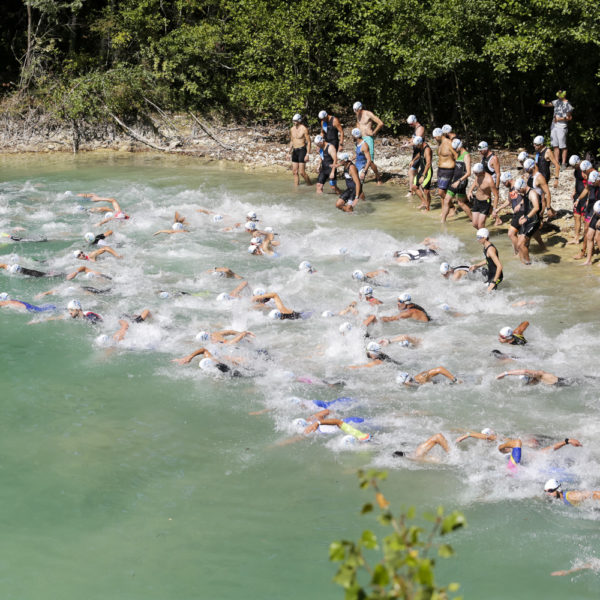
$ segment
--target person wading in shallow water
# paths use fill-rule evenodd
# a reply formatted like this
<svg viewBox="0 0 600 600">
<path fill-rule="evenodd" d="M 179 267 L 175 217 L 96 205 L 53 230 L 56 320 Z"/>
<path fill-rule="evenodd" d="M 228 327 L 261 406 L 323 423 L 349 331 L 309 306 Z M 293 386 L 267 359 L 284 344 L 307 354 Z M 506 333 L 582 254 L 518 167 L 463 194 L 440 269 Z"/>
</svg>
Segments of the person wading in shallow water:
<svg viewBox="0 0 600 600">
<path fill-rule="evenodd" d="M 299 176 L 303 177 L 307 185 L 311 185 L 311 181 L 306 172 L 306 164 L 309 158 L 311 146 L 311 142 L 308 130 L 302 123 L 302 116 L 296 113 L 293 118 L 293 124 L 290 130 L 290 150 L 295 187 L 299 185 Z"/>
<path fill-rule="evenodd" d="M 353 104 L 353 109 L 356 115 L 357 121 L 357 127 L 360 131 L 362 139 L 368 144 L 371 160 L 374 161 L 374 138 L 384 125 L 383 121 L 371 112 L 364 109 L 362 103 L 357 101 Z M 375 175 L 377 184 L 382 185 L 381 177 L 378 169 L 374 162 L 371 162 L 369 166 L 371 167 Z M 366 178 L 368 167 L 365 170 L 364 175 Z"/>
</svg>

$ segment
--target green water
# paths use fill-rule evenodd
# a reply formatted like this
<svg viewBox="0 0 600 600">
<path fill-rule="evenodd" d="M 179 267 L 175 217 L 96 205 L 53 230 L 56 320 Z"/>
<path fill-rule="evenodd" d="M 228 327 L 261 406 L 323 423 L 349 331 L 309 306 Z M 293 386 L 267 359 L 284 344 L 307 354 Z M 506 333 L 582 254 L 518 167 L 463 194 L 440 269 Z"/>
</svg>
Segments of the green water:
<svg viewBox="0 0 600 600">
<path fill-rule="evenodd" d="M 598 575 L 590 571 L 572 578 L 550 578 L 550 572 L 599 555 L 598 513 L 546 504 L 538 480 L 508 481 L 492 451 L 471 446 L 454 454 L 445 465 L 396 464 L 388 457 L 399 442 L 416 443 L 430 433 L 493 425 L 500 431 L 545 432 L 557 440 L 565 433 L 584 442 L 577 474 L 585 485 L 598 488 L 597 386 L 590 384 L 560 390 L 524 389 L 515 382 L 502 386 L 489 380 L 502 369 L 486 356 L 498 328 L 527 317 L 535 323 L 530 335 L 537 366 L 566 375 L 597 374 L 597 275 L 562 262 L 550 267 L 538 262 L 529 272 L 512 260 L 504 238 L 497 243 L 507 263 L 507 289 L 493 300 L 477 295 L 474 311 L 463 321 L 445 321 L 439 309 L 428 335 L 414 323 L 404 328 L 425 338 L 424 348 L 408 362 L 410 372 L 438 364 L 480 377 L 461 389 L 434 385 L 402 396 L 373 369 L 343 376 L 348 357 L 331 355 L 332 367 L 319 367 L 320 322 L 316 318 L 304 322 L 312 340 L 300 347 L 301 332 L 263 329 L 268 348 L 279 348 L 277 367 L 349 377 L 349 394 L 368 397 L 364 410 L 383 428 L 374 446 L 345 451 L 327 439 L 277 446 L 291 434 L 287 422 L 296 415 L 283 407 L 283 395 L 335 398 L 334 392 L 286 387 L 271 378 L 220 380 L 197 376 L 198 369 L 174 367 L 169 360 L 193 350 L 196 316 L 184 303 L 168 306 L 134 284 L 139 273 L 154 277 L 159 269 L 171 286 L 220 291 L 200 277 L 195 288 L 192 278 L 217 261 L 287 288 L 285 300 L 309 306 L 311 294 L 302 290 L 292 270 L 305 256 L 335 276 L 356 266 L 318 250 L 319 243 L 374 248 L 381 232 L 416 243 L 426 235 L 441 235 L 436 215 L 420 216 L 403 200 L 405 189 L 368 187 L 372 201 L 357 217 L 338 214 L 329 198 L 315 198 L 311 190 L 291 191 L 290 177 L 146 156 L 110 156 L 5 158 L 0 161 L 0 216 L 3 230 L 18 222 L 56 241 L 24 247 L 4 246 L 0 253 L 18 252 L 25 260 L 45 260 L 60 270 L 67 266 L 55 257 L 69 252 L 88 228 L 56 198 L 66 190 L 116 194 L 134 214 L 136 203 L 145 210 L 128 236 L 139 244 L 122 267 L 134 281 L 116 298 L 93 298 L 92 309 L 107 315 L 107 333 L 121 310 L 149 306 L 158 317 L 169 315 L 156 346 L 106 350 L 93 344 L 98 331 L 82 324 L 58 321 L 27 326 L 32 315 L 0 310 L 2 528 L 0 570 L 0 598 L 249 599 L 342 598 L 341 590 L 330 581 L 335 569 L 326 559 L 330 540 L 356 537 L 373 521 L 357 514 L 367 495 L 356 487 L 355 469 L 373 464 L 391 469 L 384 490 L 393 505 L 431 509 L 439 504 L 464 511 L 470 526 L 452 538 L 458 556 L 439 565 L 439 582 L 460 581 L 465 598 L 598 598 Z M 250 263 L 241 246 L 210 229 L 201 262 L 191 263 L 186 240 L 149 240 L 147 233 L 169 224 L 169 216 L 180 204 L 208 206 L 226 211 L 248 205 L 281 218 L 282 244 L 294 248 L 270 274 L 265 263 Z M 472 292 L 437 281 L 437 262 L 422 271 L 403 268 L 400 278 L 430 307 L 446 299 L 454 308 L 467 310 Z M 479 259 L 480 251 L 467 224 L 459 222 L 441 237 L 458 257 Z M 339 293 L 331 309 L 345 305 L 355 284 L 326 282 L 311 289 L 319 312 Z M 2 288 L 27 300 L 50 285 L 46 282 L 11 278 L 0 273 Z M 197 310 L 223 325 L 229 324 L 207 301 Z M 533 297 L 540 303 L 522 311 L 509 307 L 512 301 Z M 62 215 L 63 227 L 51 228 L 43 210 Z M 276 411 L 259 416 L 247 415 L 267 405 Z M 192 329 L 191 341 L 177 331 Z M 107 260 L 102 270 L 118 268 Z M 20 203 L 34 212 L 19 212 Z"/>
</svg>

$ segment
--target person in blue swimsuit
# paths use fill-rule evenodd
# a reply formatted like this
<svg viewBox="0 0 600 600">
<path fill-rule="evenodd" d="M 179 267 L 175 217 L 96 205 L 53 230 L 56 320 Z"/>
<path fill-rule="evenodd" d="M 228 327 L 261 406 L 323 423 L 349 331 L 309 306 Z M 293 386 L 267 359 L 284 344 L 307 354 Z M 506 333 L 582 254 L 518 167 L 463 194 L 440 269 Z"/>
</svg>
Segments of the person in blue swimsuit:
<svg viewBox="0 0 600 600">
<path fill-rule="evenodd" d="M 600 491 L 594 491 L 588 490 L 584 491 L 580 490 L 563 491 L 561 483 L 553 478 L 545 482 L 544 491 L 548 497 L 560 500 L 567 506 L 577 506 L 587 500 L 593 500 L 600 501 Z"/>
<path fill-rule="evenodd" d="M 30 312 L 42 312 L 53 311 L 57 309 L 56 305 L 46 304 L 48 305 L 36 306 L 24 301 L 16 300 L 4 299 L 6 300 L 0 300 L 0 307 L 4 307 L 11 308 L 18 310 Z"/>
<path fill-rule="evenodd" d="M 363 139 L 359 128 L 354 128 L 352 131 L 352 136 L 354 140 L 356 152 L 355 165 L 359 173 L 359 177 L 362 183 L 364 180 L 367 172 L 372 163 L 372 157 L 369 146 L 365 140 Z"/>
</svg>

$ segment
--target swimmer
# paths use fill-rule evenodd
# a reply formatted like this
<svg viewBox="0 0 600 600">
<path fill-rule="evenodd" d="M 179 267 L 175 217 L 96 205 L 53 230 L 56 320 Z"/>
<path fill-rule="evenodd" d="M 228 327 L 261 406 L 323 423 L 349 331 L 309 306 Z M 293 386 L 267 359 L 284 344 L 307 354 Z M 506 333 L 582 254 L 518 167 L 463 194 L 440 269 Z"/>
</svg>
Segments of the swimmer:
<svg viewBox="0 0 600 600">
<path fill-rule="evenodd" d="M 588 500 L 600 501 L 600 491 L 578 490 L 563 491 L 561 483 L 555 479 L 549 479 L 544 486 L 544 493 L 550 498 L 560 500 L 567 506 L 577 506 Z"/>
<path fill-rule="evenodd" d="M 343 167 L 343 173 L 346 184 L 346 190 L 340 194 L 335 207 L 345 212 L 353 212 L 355 206 L 359 199 L 364 199 L 364 195 L 362 185 L 357 166 L 351 161 L 350 156 L 347 152 L 340 152 L 337 157 L 339 166 Z"/>
<path fill-rule="evenodd" d="M 471 161 L 470 154 L 464 148 L 461 140 L 455 137 L 452 141 L 452 147 L 457 153 L 455 165 L 451 181 L 447 191 L 450 202 L 455 198 L 459 206 L 465 213 L 468 219 L 472 221 L 472 215 L 470 206 L 466 203 L 466 191 L 471 173 Z"/>
<path fill-rule="evenodd" d="M 408 454 L 403 451 L 395 451 L 393 454 L 394 457 L 405 457 L 414 460 L 427 460 L 427 456 L 436 446 L 440 446 L 447 455 L 449 453 L 450 449 L 448 442 L 444 435 L 441 433 L 437 433 L 420 444 L 413 452 Z"/>
<path fill-rule="evenodd" d="M 144 309 L 139 314 L 131 316 L 126 315 L 127 319 L 121 318 L 118 322 L 121 328 L 113 335 L 113 339 L 117 342 L 119 342 L 123 340 L 129 328 L 129 320 L 133 323 L 142 323 L 146 321 L 151 315 L 149 309 Z"/>
<path fill-rule="evenodd" d="M 433 368 L 419 373 L 413 377 L 408 372 L 399 372 L 396 377 L 396 382 L 407 387 L 414 387 L 425 384 L 433 380 L 436 376 L 441 375 L 449 379 L 452 384 L 457 383 L 462 383 L 462 381 L 457 379 L 451 372 L 441 365 L 440 367 Z"/>
<path fill-rule="evenodd" d="M 501 343 L 515 345 L 525 345 L 527 342 L 523 335 L 524 331 L 528 328 L 529 324 L 528 320 L 519 324 L 514 330 L 509 327 L 504 327 L 500 330 L 498 340 Z"/>
<path fill-rule="evenodd" d="M 273 245 L 276 245 L 280 242 L 274 242 L 273 239 L 275 234 L 271 233 L 267 233 L 262 237 L 255 237 L 251 239 L 251 244 L 248 248 L 248 253 L 255 255 L 263 255 L 275 257 L 280 255 L 274 250 Z"/>
<path fill-rule="evenodd" d="M 540 383 L 546 384 L 547 385 L 560 387 L 570 385 L 574 381 L 563 378 L 547 372 L 540 370 L 519 369 L 519 370 L 506 371 L 496 376 L 497 381 L 507 376 L 517 376 L 527 385 L 534 385 Z"/>
<path fill-rule="evenodd" d="M 118 259 L 122 259 L 123 257 L 117 253 L 109 246 L 105 246 L 94 251 L 87 255 L 81 250 L 73 251 L 73 257 L 80 260 L 87 260 L 95 262 L 98 257 L 106 253 L 111 255 Z"/>
<path fill-rule="evenodd" d="M 556 213 L 551 206 L 551 192 L 546 179 L 533 159 L 526 159 L 523 164 L 523 169 L 526 176 L 528 186 L 534 190 L 540 198 L 540 218 L 544 220 L 544 213 L 547 212 L 547 216 L 555 217 Z"/>
<path fill-rule="evenodd" d="M 79 300 L 73 299 L 68 303 L 67 308 L 69 314 L 68 318 L 75 319 L 81 319 L 92 324 L 96 324 L 103 321 L 102 317 L 95 312 L 89 311 L 84 312 L 81 304 Z M 45 320 L 47 321 L 62 320 L 67 318 L 66 316 L 62 315 L 61 316 L 51 317 Z M 29 324 L 37 323 L 40 321 L 30 321 Z"/>
<path fill-rule="evenodd" d="M 359 181 L 361 184 L 361 193 L 359 197 L 364 200 L 364 193 L 363 184 L 367 171 L 373 163 L 372 162 L 371 146 L 362 137 L 359 128 L 354 128 L 351 132 L 355 146 L 355 168 L 357 169 L 359 177 Z"/>
<path fill-rule="evenodd" d="M 54 305 L 47 304 L 49 305 L 36 306 L 24 301 L 7 299 L 8 300 L 0 300 L 0 307 L 12 308 L 12 309 L 29 312 L 42 312 L 53 311 L 58 308 Z"/>
<path fill-rule="evenodd" d="M 466 265 L 461 265 L 453 267 L 445 262 L 440 265 L 440 274 L 446 279 L 450 279 L 454 281 L 460 280 L 470 272 L 470 266 Z"/>
<path fill-rule="evenodd" d="M 93 202 L 101 202 L 110 203 L 112 207 L 112 211 L 107 207 L 100 207 L 91 209 L 92 212 L 98 212 L 105 213 L 105 219 L 96 225 L 100 226 L 108 222 L 113 219 L 120 220 L 127 220 L 131 217 L 123 212 L 117 200 L 113 198 L 107 198 L 101 197 L 94 193 L 81 193 L 76 196 L 89 198 Z"/>
<path fill-rule="evenodd" d="M 390 338 L 383 338 L 378 341 L 381 346 L 386 346 L 393 343 L 399 343 L 405 347 L 418 347 L 421 343 L 423 339 L 408 335 L 403 334 Z"/>
<path fill-rule="evenodd" d="M 4 269 L 11 274 L 18 274 L 37 278 L 42 277 L 50 277 L 59 276 L 59 274 L 51 274 L 27 268 L 15 263 L 11 265 L 0 263 L 0 269 Z"/>
<path fill-rule="evenodd" d="M 486 291 L 490 292 L 496 289 L 503 279 L 503 268 L 499 258 L 497 250 L 495 246 L 489 242 L 489 232 L 487 228 L 482 228 L 477 231 L 477 241 L 483 246 L 483 251 L 485 259 L 479 263 L 471 265 L 470 272 L 487 265 L 485 273 L 487 278 L 486 283 L 488 286 Z"/>
<path fill-rule="evenodd" d="M 211 333 L 204 331 L 199 332 L 196 336 L 196 340 L 200 341 L 216 343 L 227 345 L 233 345 L 241 341 L 247 337 L 255 338 L 255 334 L 249 331 L 225 330 L 211 332 Z"/>
<path fill-rule="evenodd" d="M 372 359 L 368 363 L 361 365 L 353 365 L 346 368 L 352 369 L 369 368 L 388 362 L 396 365 L 400 365 L 402 364 L 381 351 L 381 346 L 377 342 L 371 341 L 366 345 L 366 352 L 367 358 Z"/>
<path fill-rule="evenodd" d="M 341 430 L 344 433 L 361 442 L 367 442 L 371 439 L 371 435 L 358 430 L 347 422 L 340 419 L 319 417 L 315 422 L 307 426 L 304 431 L 305 435 L 312 433 L 322 426 L 335 426 Z"/>
<path fill-rule="evenodd" d="M 363 281 L 373 285 L 378 285 L 376 278 L 380 275 L 389 275 L 389 271 L 381 267 L 373 271 L 365 272 L 358 269 L 354 270 L 352 274 L 352 278 L 358 281 Z"/>
<path fill-rule="evenodd" d="M 108 280 L 112 280 L 111 277 L 100 272 L 90 269 L 87 267 L 82 265 L 72 272 L 66 275 L 66 280 L 71 280 L 75 278 L 80 274 L 83 273 L 85 274 L 103 278 Z"/>
<path fill-rule="evenodd" d="M 227 267 L 215 267 L 205 272 L 222 277 L 240 279 L 244 279 Z"/>
<path fill-rule="evenodd" d="M 478 147 L 481 157 L 481 163 L 484 168 L 484 172 L 490 175 L 494 183 L 496 191 L 494 207 L 497 206 L 497 200 L 499 196 L 500 176 L 500 165 L 498 157 L 494 152 L 490 150 L 487 142 L 483 141 L 479 143 Z M 496 226 L 501 225 L 501 220 L 496 216 L 495 224 Z M 480 228 L 484 226 L 484 222 L 480 225 L 474 225 L 475 228 Z"/>
<path fill-rule="evenodd" d="M 404 250 L 394 251 L 393 258 L 399 263 L 408 263 L 414 261 L 419 261 L 420 259 L 427 258 L 433 256 L 437 256 L 438 252 L 436 250 L 429 248 L 418 248 L 420 249 Z"/>
<path fill-rule="evenodd" d="M 498 189 L 493 178 L 482 163 L 476 163 L 472 170 L 475 177 L 466 194 L 467 199 L 472 203 L 472 226 L 476 229 L 484 228 L 487 217 L 492 211 L 497 209 L 499 196 Z M 496 224 L 501 224 L 499 217 L 496 217 Z"/>
<path fill-rule="evenodd" d="M 84 237 L 84 238 L 89 244 L 91 246 L 95 245 L 101 247 L 107 245 L 105 241 L 109 236 L 113 235 L 113 230 L 108 230 L 103 233 L 97 234 L 91 232 L 87 232 Z"/>
<path fill-rule="evenodd" d="M 436 128 L 433 133 L 434 138 L 438 144 L 438 161 L 437 184 L 438 194 L 442 203 L 441 219 L 441 223 L 445 224 L 450 210 L 452 199 L 446 195 L 448 188 L 453 178 L 458 154 L 457 149 L 454 148 L 452 141 L 448 135 L 451 131 L 447 131 L 449 126 L 444 126 L 444 128 Z"/>
<path fill-rule="evenodd" d="M 600 200 L 597 200 L 593 205 L 593 209 L 592 216 L 589 222 L 586 234 L 584 239 L 584 243 L 586 248 L 585 253 L 587 257 L 586 261 L 581 266 L 590 266 L 592 263 L 592 257 L 594 250 L 594 246 L 596 245 L 600 247 Z"/>
<path fill-rule="evenodd" d="M 181 222 L 175 221 L 170 229 L 166 229 L 157 231 L 152 235 L 155 236 L 161 234 L 167 234 L 171 235 L 172 234 L 189 233 L 189 230 L 185 229 L 184 224 Z"/>
<path fill-rule="evenodd" d="M 396 321 L 402 319 L 412 319 L 423 322 L 429 322 L 431 319 L 425 310 L 425 309 L 418 305 L 413 303 L 410 294 L 405 293 L 398 297 L 397 302 L 399 312 L 396 315 L 380 317 L 383 322 Z"/>
<path fill-rule="evenodd" d="M 257 309 L 270 308 L 265 305 L 272 300 L 275 304 L 277 308 L 270 311 L 269 316 L 275 320 L 293 320 L 300 319 L 303 317 L 302 313 L 294 311 L 291 309 L 285 306 L 278 294 L 273 292 L 261 294 L 252 296 L 251 300 L 254 304 L 253 308 Z"/>
</svg>

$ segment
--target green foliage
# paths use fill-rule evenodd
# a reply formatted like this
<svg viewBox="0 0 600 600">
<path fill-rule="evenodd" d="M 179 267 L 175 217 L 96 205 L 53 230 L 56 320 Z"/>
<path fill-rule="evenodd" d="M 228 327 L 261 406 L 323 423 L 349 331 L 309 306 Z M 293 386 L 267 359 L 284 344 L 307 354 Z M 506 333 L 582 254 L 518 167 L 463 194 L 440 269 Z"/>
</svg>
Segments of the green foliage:
<svg viewBox="0 0 600 600">
<path fill-rule="evenodd" d="M 390 531 L 379 539 L 372 530 L 364 530 L 358 542 L 343 540 L 332 542 L 329 549 L 329 559 L 340 564 L 333 581 L 345 589 L 345 600 L 385 600 L 389 599 L 420 600 L 447 600 L 450 594 L 459 590 L 459 584 L 453 582 L 446 587 L 437 587 L 434 576 L 435 560 L 430 554 L 436 553 L 441 558 L 451 558 L 455 552 L 449 544 L 435 540 L 467 525 L 464 516 L 456 511 L 446 515 L 440 506 L 436 514 L 423 515 L 432 525 L 428 531 L 413 523 L 415 516 L 414 508 L 409 509 L 406 514 L 395 517 L 389 509 L 389 503 L 380 490 L 378 483 L 386 478 L 386 472 L 371 470 L 367 472 L 358 471 L 359 484 L 362 489 L 372 488 L 379 513 L 376 519 Z M 361 514 L 374 511 L 373 503 L 363 505 Z M 374 551 L 382 555 L 375 564 L 369 558 Z"/>
</svg>

